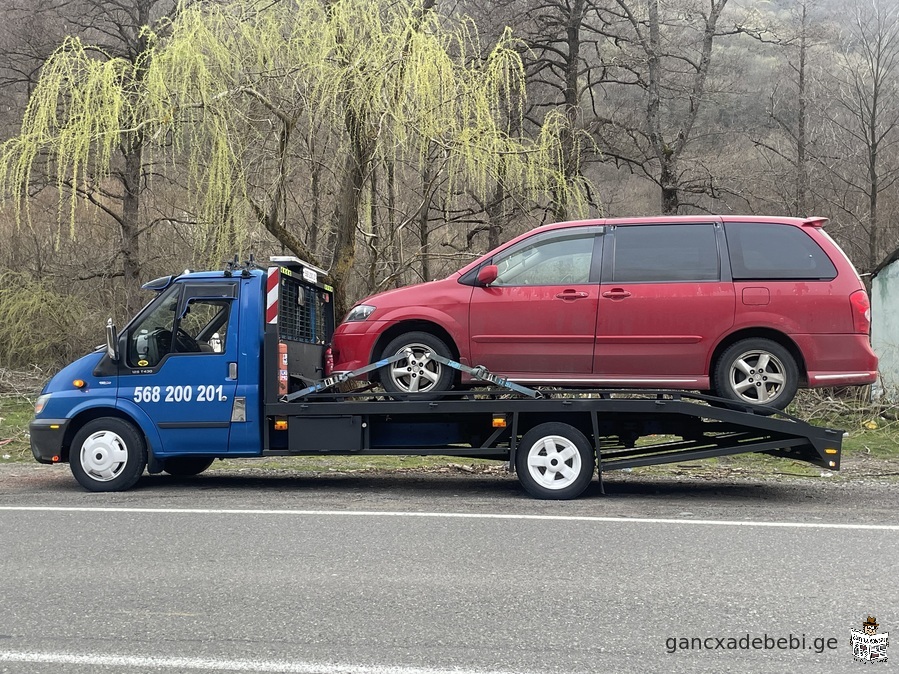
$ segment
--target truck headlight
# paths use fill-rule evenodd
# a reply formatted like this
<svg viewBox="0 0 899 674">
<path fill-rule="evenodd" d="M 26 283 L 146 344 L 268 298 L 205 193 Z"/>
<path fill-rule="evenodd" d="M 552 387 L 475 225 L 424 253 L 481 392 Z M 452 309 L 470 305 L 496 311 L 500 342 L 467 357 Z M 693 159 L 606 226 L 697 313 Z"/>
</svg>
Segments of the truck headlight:
<svg viewBox="0 0 899 674">
<path fill-rule="evenodd" d="M 43 410 L 50 398 L 50 394 L 41 394 L 37 399 L 35 406 L 35 415 L 39 415 Z"/>
<path fill-rule="evenodd" d="M 376 307 L 362 304 L 363 305 L 358 305 L 352 308 L 346 317 L 345 322 L 349 322 L 364 321 L 375 311 Z"/>
</svg>

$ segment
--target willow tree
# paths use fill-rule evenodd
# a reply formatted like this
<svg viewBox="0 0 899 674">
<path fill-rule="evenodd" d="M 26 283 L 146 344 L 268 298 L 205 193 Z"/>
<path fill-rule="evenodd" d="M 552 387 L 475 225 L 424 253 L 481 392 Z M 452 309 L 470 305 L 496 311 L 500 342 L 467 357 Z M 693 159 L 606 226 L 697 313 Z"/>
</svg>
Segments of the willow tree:
<svg viewBox="0 0 899 674">
<path fill-rule="evenodd" d="M 146 185 L 144 170 L 144 138 L 142 126 L 142 79 L 152 60 L 150 25 L 164 28 L 179 9 L 179 0 L 87 0 L 75 11 L 67 6 L 31 8 L 43 17 L 71 12 L 66 20 L 70 28 L 94 34 L 101 42 L 89 46 L 69 37 L 40 67 L 40 75 L 24 115 L 21 135 L 5 145 L 1 170 L 11 171 L 21 200 L 25 184 L 35 177 L 38 189 L 43 183 L 33 169 L 36 160 L 49 160 L 53 183 L 64 192 L 77 196 L 70 204 L 72 208 L 78 198 L 92 203 L 114 221 L 119 234 L 116 256 L 122 257 L 119 272 L 104 270 L 103 275 L 123 275 L 133 283 L 141 274 L 140 233 L 145 224 L 140 221 L 141 197 Z M 100 170 L 96 175 L 92 152 L 100 156 Z M 119 127 L 118 133 L 106 133 L 108 126 Z"/>
<path fill-rule="evenodd" d="M 568 190 L 571 203 L 584 203 L 583 195 L 566 180 L 557 124 L 549 123 L 532 141 L 511 135 L 505 120 L 522 111 L 523 71 L 514 39 L 508 32 L 490 49 L 482 50 L 472 22 L 449 22 L 436 11 L 433 0 L 403 0 L 380 7 L 367 0 L 294 0 L 271 3 L 198 3 L 182 8 L 162 36 L 147 31 L 147 52 L 138 88 L 126 65 L 94 58 L 74 40 L 60 54 L 73 74 L 42 80 L 35 93 L 21 135 L 5 145 L 0 177 L 21 192 L 42 155 L 49 154 L 57 185 L 99 181 L 109 172 L 114 148 L 123 135 L 139 133 L 150 156 L 168 158 L 168 171 L 186 174 L 191 187 L 185 207 L 198 215 L 197 240 L 212 257 L 230 251 L 209 249 L 209 245 L 239 245 L 241 235 L 260 225 L 288 250 L 329 268 L 334 281 L 342 288 L 354 264 L 364 181 L 375 160 L 427 163 L 429 148 L 440 148 L 439 169 L 449 177 L 447 184 L 486 195 L 500 178 L 509 189 L 535 198 Z M 288 217 L 288 192 L 303 185 L 295 179 L 322 158 L 304 155 L 296 139 L 313 135 L 326 144 L 333 159 L 334 231 L 329 259 L 307 248 L 300 231 Z M 74 223 L 74 201 L 70 201 L 69 218 Z"/>
</svg>

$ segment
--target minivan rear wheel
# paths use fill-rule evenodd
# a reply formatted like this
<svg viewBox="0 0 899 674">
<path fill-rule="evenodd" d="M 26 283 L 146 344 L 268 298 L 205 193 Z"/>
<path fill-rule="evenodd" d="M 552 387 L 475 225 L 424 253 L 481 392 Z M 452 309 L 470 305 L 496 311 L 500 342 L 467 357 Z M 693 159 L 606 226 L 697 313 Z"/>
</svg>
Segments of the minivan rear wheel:
<svg viewBox="0 0 899 674">
<path fill-rule="evenodd" d="M 782 410 L 793 400 L 798 389 L 799 371 L 795 359 L 787 349 L 772 340 L 761 338 L 752 338 L 739 341 L 727 348 L 720 356 L 714 368 L 713 385 L 715 395 L 753 406 L 767 406 Z"/>
</svg>

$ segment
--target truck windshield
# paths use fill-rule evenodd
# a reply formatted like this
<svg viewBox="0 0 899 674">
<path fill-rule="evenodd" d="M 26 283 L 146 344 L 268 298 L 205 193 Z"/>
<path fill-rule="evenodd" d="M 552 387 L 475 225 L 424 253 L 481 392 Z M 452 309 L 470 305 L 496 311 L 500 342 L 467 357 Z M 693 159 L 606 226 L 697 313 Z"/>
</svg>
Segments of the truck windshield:
<svg viewBox="0 0 899 674">
<path fill-rule="evenodd" d="M 148 311 L 131 326 L 128 338 L 128 362 L 133 367 L 153 367 L 160 361 L 162 357 L 171 351 L 172 336 L 180 290 L 180 286 L 173 286 L 148 307 Z"/>
</svg>

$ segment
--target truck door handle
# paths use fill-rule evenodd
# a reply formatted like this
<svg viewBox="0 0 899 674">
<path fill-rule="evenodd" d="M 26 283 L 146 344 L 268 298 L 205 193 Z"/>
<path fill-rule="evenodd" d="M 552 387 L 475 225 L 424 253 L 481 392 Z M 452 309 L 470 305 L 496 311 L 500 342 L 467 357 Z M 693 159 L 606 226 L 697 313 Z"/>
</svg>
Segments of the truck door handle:
<svg viewBox="0 0 899 674">
<path fill-rule="evenodd" d="M 631 293 L 623 289 L 616 288 L 609 291 L 602 293 L 602 296 L 606 298 L 617 299 L 623 299 L 631 296 Z"/>
<path fill-rule="evenodd" d="M 236 362 L 228 362 L 228 378 L 232 380 L 236 380 L 238 376 L 238 370 Z"/>
<path fill-rule="evenodd" d="M 566 290 L 562 292 L 557 294 L 556 293 L 556 298 L 567 300 L 586 298 L 590 295 L 588 293 L 583 291 Z"/>
</svg>

